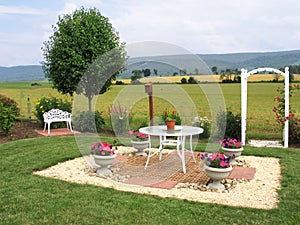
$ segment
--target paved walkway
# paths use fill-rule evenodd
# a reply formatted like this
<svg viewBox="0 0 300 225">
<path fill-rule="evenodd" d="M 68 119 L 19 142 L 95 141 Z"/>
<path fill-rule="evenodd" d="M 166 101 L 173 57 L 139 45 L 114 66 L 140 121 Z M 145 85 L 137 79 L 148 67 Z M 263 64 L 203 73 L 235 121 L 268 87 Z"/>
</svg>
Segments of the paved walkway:
<svg viewBox="0 0 300 225">
<path fill-rule="evenodd" d="M 119 175 L 127 175 L 131 177 L 124 183 L 167 189 L 172 189 L 177 183 L 195 183 L 199 185 L 206 185 L 209 181 L 209 180 L 204 171 L 199 160 L 197 160 L 195 164 L 190 152 L 186 154 L 186 166 L 187 172 L 185 175 L 182 171 L 182 167 L 180 159 L 175 151 L 169 154 L 164 155 L 161 161 L 159 160 L 158 155 L 151 158 L 150 163 L 145 171 L 144 166 L 148 156 L 117 156 L 116 163 L 112 166 L 112 170 L 116 172 Z M 245 179 L 252 180 L 257 169 L 249 167 L 240 167 L 236 166 L 233 169 L 228 179 Z M 194 154 L 197 156 L 198 152 Z"/>
<path fill-rule="evenodd" d="M 58 128 L 56 129 L 52 129 L 50 130 L 50 134 L 49 136 L 64 136 L 77 134 L 81 133 L 79 131 L 75 131 L 71 132 L 69 129 L 65 128 Z M 38 130 L 37 133 L 44 136 L 48 136 L 48 131 L 46 129 L 45 132 L 42 130 Z"/>
</svg>

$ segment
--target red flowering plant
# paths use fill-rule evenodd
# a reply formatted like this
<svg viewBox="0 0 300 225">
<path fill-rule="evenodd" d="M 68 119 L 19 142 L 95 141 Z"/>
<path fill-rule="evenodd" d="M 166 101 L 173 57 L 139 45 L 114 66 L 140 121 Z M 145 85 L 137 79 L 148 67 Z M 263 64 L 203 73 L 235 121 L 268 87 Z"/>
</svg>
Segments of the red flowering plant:
<svg viewBox="0 0 300 225">
<path fill-rule="evenodd" d="M 130 130 L 129 133 L 132 137 L 132 140 L 135 141 L 144 141 L 148 140 L 148 135 L 135 130 Z"/>
<path fill-rule="evenodd" d="M 238 141 L 237 139 L 231 138 L 224 138 L 224 139 L 220 141 L 220 145 L 225 148 L 235 149 L 243 147 L 242 146 L 242 142 Z"/>
<path fill-rule="evenodd" d="M 300 143 L 300 118 L 297 118 L 293 109 L 290 107 L 289 115 L 285 118 L 285 106 L 284 89 L 278 87 L 277 91 L 280 95 L 278 98 L 278 96 L 274 98 L 274 101 L 276 101 L 279 103 L 273 109 L 273 111 L 276 115 L 276 119 L 277 123 L 281 125 L 283 127 L 285 122 L 289 120 L 289 143 L 294 144 Z M 289 90 L 289 96 L 292 97 L 295 92 L 295 91 L 300 90 L 300 85 L 298 84 L 293 84 L 295 85 L 290 85 Z"/>
<path fill-rule="evenodd" d="M 100 141 L 101 142 L 94 143 L 91 147 L 91 154 L 95 155 L 104 156 L 110 156 L 115 155 L 115 150 L 117 150 L 117 147 L 113 148 L 111 144 L 108 142 L 105 143 Z"/>
<path fill-rule="evenodd" d="M 230 157 L 231 156 L 227 157 L 223 154 L 219 152 L 216 152 L 212 153 L 203 153 L 199 156 L 202 158 L 200 159 L 204 161 L 205 165 L 210 166 L 208 167 L 219 168 L 226 168 L 230 167 L 230 160 L 235 157 L 234 155 Z"/>
<path fill-rule="evenodd" d="M 163 121 L 172 120 L 176 120 L 176 125 L 180 125 L 181 124 L 181 120 L 179 115 L 178 114 L 175 110 L 170 110 L 166 109 L 162 114 L 161 117 Z"/>
</svg>

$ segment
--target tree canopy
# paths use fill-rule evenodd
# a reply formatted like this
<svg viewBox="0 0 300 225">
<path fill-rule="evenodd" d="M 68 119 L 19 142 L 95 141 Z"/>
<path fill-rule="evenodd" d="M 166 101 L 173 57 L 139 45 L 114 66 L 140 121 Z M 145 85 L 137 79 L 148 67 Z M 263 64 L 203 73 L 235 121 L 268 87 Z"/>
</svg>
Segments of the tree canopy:
<svg viewBox="0 0 300 225">
<path fill-rule="evenodd" d="M 104 17 L 97 9 L 93 8 L 88 9 L 82 8 L 75 11 L 71 14 L 67 14 L 59 17 L 57 24 L 53 28 L 54 33 L 50 37 L 48 41 L 44 42 L 43 52 L 44 58 L 42 65 L 47 78 L 52 82 L 53 87 L 63 94 L 69 93 L 71 96 L 75 92 L 78 94 L 84 94 L 89 99 L 89 109 L 91 112 L 91 99 L 97 94 L 106 92 L 114 80 L 124 67 L 126 58 L 125 43 L 121 43 L 118 33 L 114 29 L 108 18 Z"/>
</svg>

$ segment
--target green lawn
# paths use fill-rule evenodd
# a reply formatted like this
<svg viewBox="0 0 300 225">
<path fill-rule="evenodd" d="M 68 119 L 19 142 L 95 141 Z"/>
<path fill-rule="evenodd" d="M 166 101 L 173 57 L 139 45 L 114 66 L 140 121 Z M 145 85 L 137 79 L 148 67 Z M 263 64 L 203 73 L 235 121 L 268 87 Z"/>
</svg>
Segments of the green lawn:
<svg viewBox="0 0 300 225">
<path fill-rule="evenodd" d="M 8 143 L 0 145 L 0 171 L 1 175 L 0 186 L 0 224 L 134 224 L 274 224 L 298 224 L 300 219 L 300 191 L 299 187 L 300 179 L 299 167 L 300 163 L 299 149 L 255 148 L 247 146 L 242 154 L 273 157 L 279 157 L 282 169 L 281 189 L 278 191 L 280 200 L 279 207 L 271 210 L 240 208 L 214 204 L 206 204 L 174 199 L 123 192 L 91 185 L 76 184 L 33 175 L 33 171 L 40 170 L 64 161 L 80 156 L 74 137 L 45 137 L 43 138 L 27 139 Z"/>
</svg>

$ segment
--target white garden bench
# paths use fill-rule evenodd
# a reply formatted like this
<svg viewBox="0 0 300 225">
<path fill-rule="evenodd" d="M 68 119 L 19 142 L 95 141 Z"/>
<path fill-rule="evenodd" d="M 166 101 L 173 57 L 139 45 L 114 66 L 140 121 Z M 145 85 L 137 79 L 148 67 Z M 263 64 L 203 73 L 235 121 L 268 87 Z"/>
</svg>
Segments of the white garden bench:
<svg viewBox="0 0 300 225">
<path fill-rule="evenodd" d="M 72 114 L 68 112 L 60 110 L 61 109 L 51 109 L 50 111 L 46 112 L 43 114 L 44 122 L 44 133 L 46 129 L 47 124 L 48 126 L 48 135 L 50 135 L 50 127 L 52 122 L 66 122 L 67 124 L 67 128 L 71 130 L 71 132 L 73 132 L 72 128 L 71 121 Z"/>
</svg>

